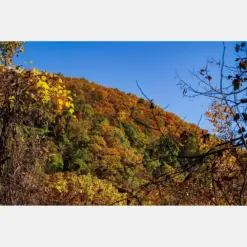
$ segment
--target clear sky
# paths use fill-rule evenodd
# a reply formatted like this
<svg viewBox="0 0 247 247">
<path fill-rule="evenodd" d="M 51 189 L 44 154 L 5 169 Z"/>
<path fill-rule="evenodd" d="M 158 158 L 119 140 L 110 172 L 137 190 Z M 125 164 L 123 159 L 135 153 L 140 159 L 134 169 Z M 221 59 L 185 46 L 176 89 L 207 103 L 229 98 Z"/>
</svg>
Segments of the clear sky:
<svg viewBox="0 0 247 247">
<path fill-rule="evenodd" d="M 142 96 L 136 85 L 136 79 L 146 94 L 153 99 L 155 103 L 162 107 L 170 105 L 167 110 L 176 114 L 187 121 L 197 124 L 201 116 L 207 108 L 209 100 L 198 98 L 193 101 L 183 97 L 180 89 L 177 84 L 176 71 L 181 78 L 189 82 L 197 83 L 190 74 L 188 70 L 199 69 L 205 66 L 207 58 L 214 58 L 220 61 L 222 54 L 222 42 L 27 42 L 25 46 L 25 52 L 17 61 L 28 61 L 32 60 L 33 64 L 28 66 L 51 72 L 60 72 L 66 76 L 77 77 L 82 77 L 99 84 L 109 87 L 116 88 L 127 93 L 132 93 L 138 96 Z M 233 52 L 234 43 L 226 43 L 227 50 L 230 57 Z M 211 127 L 205 118 L 200 123 L 200 127 L 205 128 Z M 213 78 L 218 76 L 213 74 Z"/>
</svg>

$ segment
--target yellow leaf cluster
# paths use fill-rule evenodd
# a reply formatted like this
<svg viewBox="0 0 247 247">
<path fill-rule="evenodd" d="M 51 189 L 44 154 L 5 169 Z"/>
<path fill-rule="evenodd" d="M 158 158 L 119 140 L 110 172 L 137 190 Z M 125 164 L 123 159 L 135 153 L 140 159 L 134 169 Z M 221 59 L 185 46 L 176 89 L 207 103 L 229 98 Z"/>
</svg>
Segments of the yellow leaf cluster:
<svg viewBox="0 0 247 247">
<path fill-rule="evenodd" d="M 42 72 L 35 68 L 32 71 L 32 78 L 30 78 L 29 82 L 31 85 L 30 89 L 27 93 L 37 102 L 41 102 L 45 104 L 49 104 L 53 107 L 55 114 L 59 114 L 65 111 L 71 114 L 75 113 L 74 112 L 74 108 L 73 99 L 71 96 L 71 91 L 67 90 L 65 85 L 63 84 L 63 80 L 55 74 L 50 74 L 47 72 Z"/>
</svg>

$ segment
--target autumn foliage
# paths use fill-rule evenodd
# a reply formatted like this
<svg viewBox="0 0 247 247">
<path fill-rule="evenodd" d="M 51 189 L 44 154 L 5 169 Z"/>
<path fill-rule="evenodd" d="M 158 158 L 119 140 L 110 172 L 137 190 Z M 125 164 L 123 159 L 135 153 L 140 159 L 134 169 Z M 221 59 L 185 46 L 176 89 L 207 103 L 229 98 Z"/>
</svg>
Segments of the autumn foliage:
<svg viewBox="0 0 247 247">
<path fill-rule="evenodd" d="M 205 155 L 213 148 L 221 145 L 222 140 L 195 125 L 187 123 L 174 114 L 166 111 L 145 99 L 110 88 L 106 88 L 83 78 L 67 78 L 60 74 L 49 73 L 36 69 L 28 70 L 13 64 L 13 58 L 23 51 L 23 42 L 0 42 L 0 55 L 0 114 L 0 204 L 14 204 L 53 205 L 216 205 L 238 204 L 240 191 L 242 190 L 241 164 L 246 162 L 245 150 L 239 149 L 221 151 L 217 147 L 210 156 Z M 207 115 L 215 126 L 216 132 L 224 133 L 226 138 L 230 133 L 230 111 L 214 102 Z"/>
</svg>

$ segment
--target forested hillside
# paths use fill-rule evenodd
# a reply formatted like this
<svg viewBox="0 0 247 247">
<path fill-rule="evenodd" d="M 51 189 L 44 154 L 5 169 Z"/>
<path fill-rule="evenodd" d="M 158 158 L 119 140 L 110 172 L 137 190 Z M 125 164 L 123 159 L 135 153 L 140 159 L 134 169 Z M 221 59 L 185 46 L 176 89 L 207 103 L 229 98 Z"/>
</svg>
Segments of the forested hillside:
<svg viewBox="0 0 247 247">
<path fill-rule="evenodd" d="M 1 94 L 1 133 L 0 152 L 1 156 L 0 177 L 0 204 L 41 205 L 215 205 L 244 204 L 246 170 L 241 170 L 242 164 L 246 162 L 245 150 L 240 147 L 228 148 L 223 139 L 210 134 L 193 124 L 187 123 L 173 113 L 165 111 L 150 100 L 127 94 L 116 89 L 103 87 L 84 78 L 67 78 L 60 74 L 49 73 L 45 71 L 23 69 L 13 64 L 12 57 L 22 52 L 22 42 L 1 42 L 0 90 Z M 223 109 L 215 103 L 207 114 L 217 127 L 217 120 L 224 120 L 223 116 L 218 117 L 217 112 L 228 113 L 227 109 Z"/>
</svg>

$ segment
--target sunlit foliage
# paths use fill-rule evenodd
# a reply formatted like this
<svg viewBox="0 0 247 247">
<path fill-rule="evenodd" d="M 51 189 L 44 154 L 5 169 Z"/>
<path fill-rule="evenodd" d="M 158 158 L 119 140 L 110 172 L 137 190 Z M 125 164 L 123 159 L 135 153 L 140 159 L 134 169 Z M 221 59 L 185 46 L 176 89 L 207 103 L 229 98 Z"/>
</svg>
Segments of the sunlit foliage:
<svg viewBox="0 0 247 247">
<path fill-rule="evenodd" d="M 0 204 L 7 204 L 70 205 L 228 205 L 244 203 L 242 190 L 246 190 L 244 171 L 242 164 L 246 163 L 246 152 L 240 148 L 230 149 L 230 143 L 224 151 L 220 150 L 222 141 L 232 135 L 231 129 L 232 113 L 215 100 L 206 114 L 214 126 L 216 135 L 211 134 L 195 125 L 187 123 L 174 114 L 166 111 L 145 99 L 110 88 L 106 88 L 83 78 L 67 78 L 62 75 L 34 69 L 26 69 L 13 63 L 13 59 L 23 51 L 23 42 L 0 42 L 0 156 Z M 245 65 L 241 64 L 241 68 L 245 70 Z M 213 149 L 212 154 L 206 155 Z M 242 85 L 234 85 L 235 88 Z"/>
</svg>

